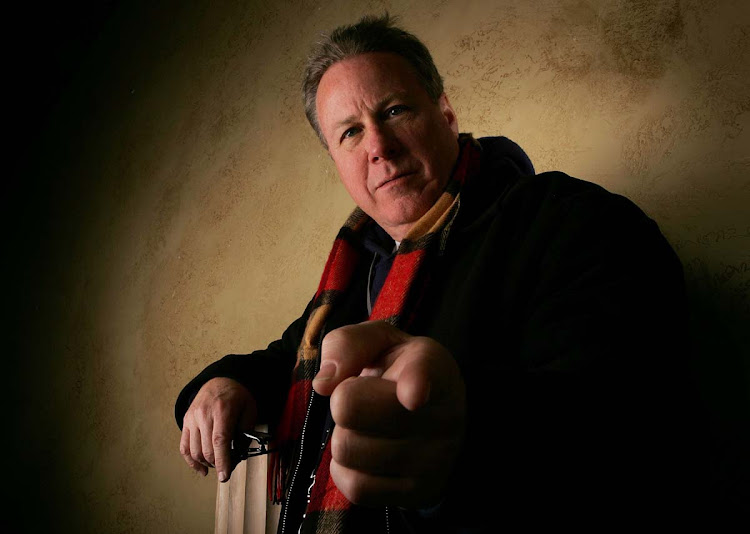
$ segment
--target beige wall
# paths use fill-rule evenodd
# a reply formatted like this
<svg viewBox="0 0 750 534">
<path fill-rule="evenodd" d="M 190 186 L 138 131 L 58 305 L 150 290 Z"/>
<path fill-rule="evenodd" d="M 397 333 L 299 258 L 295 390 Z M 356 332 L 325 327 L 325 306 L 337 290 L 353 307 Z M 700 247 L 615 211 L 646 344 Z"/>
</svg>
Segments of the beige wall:
<svg viewBox="0 0 750 534">
<path fill-rule="evenodd" d="M 77 532 L 209 532 L 213 526 L 215 482 L 192 474 L 178 454 L 179 433 L 173 418 L 173 403 L 181 387 L 203 367 L 228 352 L 247 352 L 272 340 L 301 311 L 315 287 L 333 235 L 353 206 L 304 118 L 297 89 L 304 54 L 319 32 L 385 7 L 428 44 L 442 73 L 462 130 L 477 136 L 503 134 L 523 145 L 539 171 L 562 170 L 629 196 L 657 220 L 684 262 L 692 294 L 701 372 L 709 401 L 722 420 L 747 414 L 747 362 L 737 355 L 750 352 L 746 327 L 750 314 L 750 6 L 745 0 L 531 1 L 332 1 L 265 2 L 177 3 L 174 8 L 136 8 L 119 12 L 30 158 L 22 179 L 46 184 L 42 190 L 30 189 L 44 207 L 22 249 L 30 254 L 17 279 L 19 347 L 12 356 L 14 406 L 21 405 L 21 417 L 9 432 L 19 447 L 10 467 L 23 478 L 11 485 L 24 501 L 39 504 L 23 522 Z"/>
</svg>

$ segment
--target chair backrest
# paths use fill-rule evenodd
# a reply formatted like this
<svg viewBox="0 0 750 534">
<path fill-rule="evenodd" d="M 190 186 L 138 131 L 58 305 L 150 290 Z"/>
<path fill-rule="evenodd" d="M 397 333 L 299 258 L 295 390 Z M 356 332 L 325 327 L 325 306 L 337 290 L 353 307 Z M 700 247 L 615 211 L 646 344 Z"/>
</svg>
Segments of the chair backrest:
<svg viewBox="0 0 750 534">
<path fill-rule="evenodd" d="M 239 463 L 227 483 L 218 483 L 215 514 L 215 534 L 274 534 L 277 529 L 280 506 L 273 506 L 268 499 L 267 492 L 267 473 L 268 459 L 265 455 L 250 458 Z M 258 430 L 266 431 L 259 426 Z"/>
</svg>

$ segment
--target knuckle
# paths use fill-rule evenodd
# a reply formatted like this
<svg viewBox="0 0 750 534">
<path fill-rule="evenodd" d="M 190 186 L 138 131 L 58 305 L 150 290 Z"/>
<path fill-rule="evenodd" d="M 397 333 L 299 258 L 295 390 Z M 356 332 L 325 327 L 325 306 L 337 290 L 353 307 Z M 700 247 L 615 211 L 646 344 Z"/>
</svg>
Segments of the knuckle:
<svg viewBox="0 0 750 534">
<path fill-rule="evenodd" d="M 418 347 L 426 350 L 432 352 L 447 352 L 444 346 L 436 340 L 427 336 L 417 336 L 410 338 L 410 342 L 414 344 Z"/>
<path fill-rule="evenodd" d="M 221 395 L 213 400 L 211 407 L 212 414 L 223 414 L 226 410 L 232 406 L 231 399 L 225 395 Z"/>
<path fill-rule="evenodd" d="M 344 330 L 347 327 L 340 327 L 326 334 L 321 343 L 321 354 L 327 357 L 336 353 L 345 342 L 347 336 Z"/>
<path fill-rule="evenodd" d="M 352 351 L 359 352 L 362 347 L 362 341 L 358 333 L 362 329 L 360 325 L 353 324 L 341 326 L 329 332 L 324 338 L 321 347 L 323 354 L 334 355 Z"/>
<path fill-rule="evenodd" d="M 428 353 L 435 349 L 433 342 L 429 338 L 425 337 L 415 337 L 410 340 L 410 342 L 413 348 L 421 352 Z"/>
<path fill-rule="evenodd" d="M 229 439 L 227 435 L 221 432 L 213 435 L 212 438 L 212 444 L 216 447 L 223 447 L 229 443 Z"/>
<path fill-rule="evenodd" d="M 365 504 L 367 498 L 367 494 L 364 483 L 361 477 L 354 471 L 340 468 L 336 462 L 332 462 L 331 465 L 332 476 L 337 487 L 348 500 L 355 504 Z"/>
<path fill-rule="evenodd" d="M 209 420 L 210 415 L 210 411 L 205 403 L 201 403 L 200 405 L 196 406 L 190 415 L 192 420 L 196 422 Z"/>
<path fill-rule="evenodd" d="M 411 342 L 415 350 L 432 359 L 439 358 L 445 350 L 438 342 L 428 337 L 423 336 L 411 338 Z"/>
<path fill-rule="evenodd" d="M 195 446 L 191 445 L 188 455 L 193 461 L 202 462 L 203 460 L 203 452 L 201 449 L 199 444 Z"/>
<path fill-rule="evenodd" d="M 336 427 L 331 438 L 331 453 L 334 460 L 344 466 L 350 466 L 352 432 L 342 427 Z"/>
<path fill-rule="evenodd" d="M 351 425 L 353 408 L 356 398 L 356 387 L 357 377 L 351 377 L 346 379 L 337 386 L 330 398 L 330 407 L 332 416 L 337 425 L 347 427 Z"/>
<path fill-rule="evenodd" d="M 357 484 L 353 484 L 350 488 L 349 495 L 346 496 L 353 504 L 362 505 L 367 504 L 367 499 L 362 490 L 362 486 Z"/>
</svg>

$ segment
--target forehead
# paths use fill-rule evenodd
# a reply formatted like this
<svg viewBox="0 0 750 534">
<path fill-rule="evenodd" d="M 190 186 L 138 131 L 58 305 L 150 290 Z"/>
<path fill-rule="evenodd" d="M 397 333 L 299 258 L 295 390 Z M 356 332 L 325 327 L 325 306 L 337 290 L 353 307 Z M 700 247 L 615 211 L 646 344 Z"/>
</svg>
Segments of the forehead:
<svg viewBox="0 0 750 534">
<path fill-rule="evenodd" d="M 369 52 L 348 57 L 331 65 L 321 79 L 320 85 L 326 83 L 330 84 L 333 80 L 339 81 L 345 79 L 350 82 L 384 82 L 390 80 L 403 83 L 420 85 L 413 66 L 403 57 L 397 54 L 389 52 Z"/>
<path fill-rule="evenodd" d="M 349 104 L 373 105 L 380 99 L 398 93 L 426 93 L 410 63 L 400 55 L 386 52 L 374 52 L 349 57 L 334 64 L 324 73 L 319 84 L 316 99 L 316 105 L 320 121 L 325 120 L 323 115 Z"/>
</svg>

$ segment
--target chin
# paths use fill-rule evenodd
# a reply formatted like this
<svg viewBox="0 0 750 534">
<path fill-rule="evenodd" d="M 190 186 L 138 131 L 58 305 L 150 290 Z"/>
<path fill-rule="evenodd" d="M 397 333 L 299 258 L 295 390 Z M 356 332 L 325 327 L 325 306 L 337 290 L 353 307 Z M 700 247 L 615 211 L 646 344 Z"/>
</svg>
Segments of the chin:
<svg viewBox="0 0 750 534">
<path fill-rule="evenodd" d="M 407 234 L 413 224 L 417 222 L 427 211 L 427 209 L 416 211 L 409 213 L 401 213 L 399 217 L 394 217 L 386 219 L 386 224 L 391 228 L 398 228 L 403 231 L 403 235 Z"/>
</svg>

